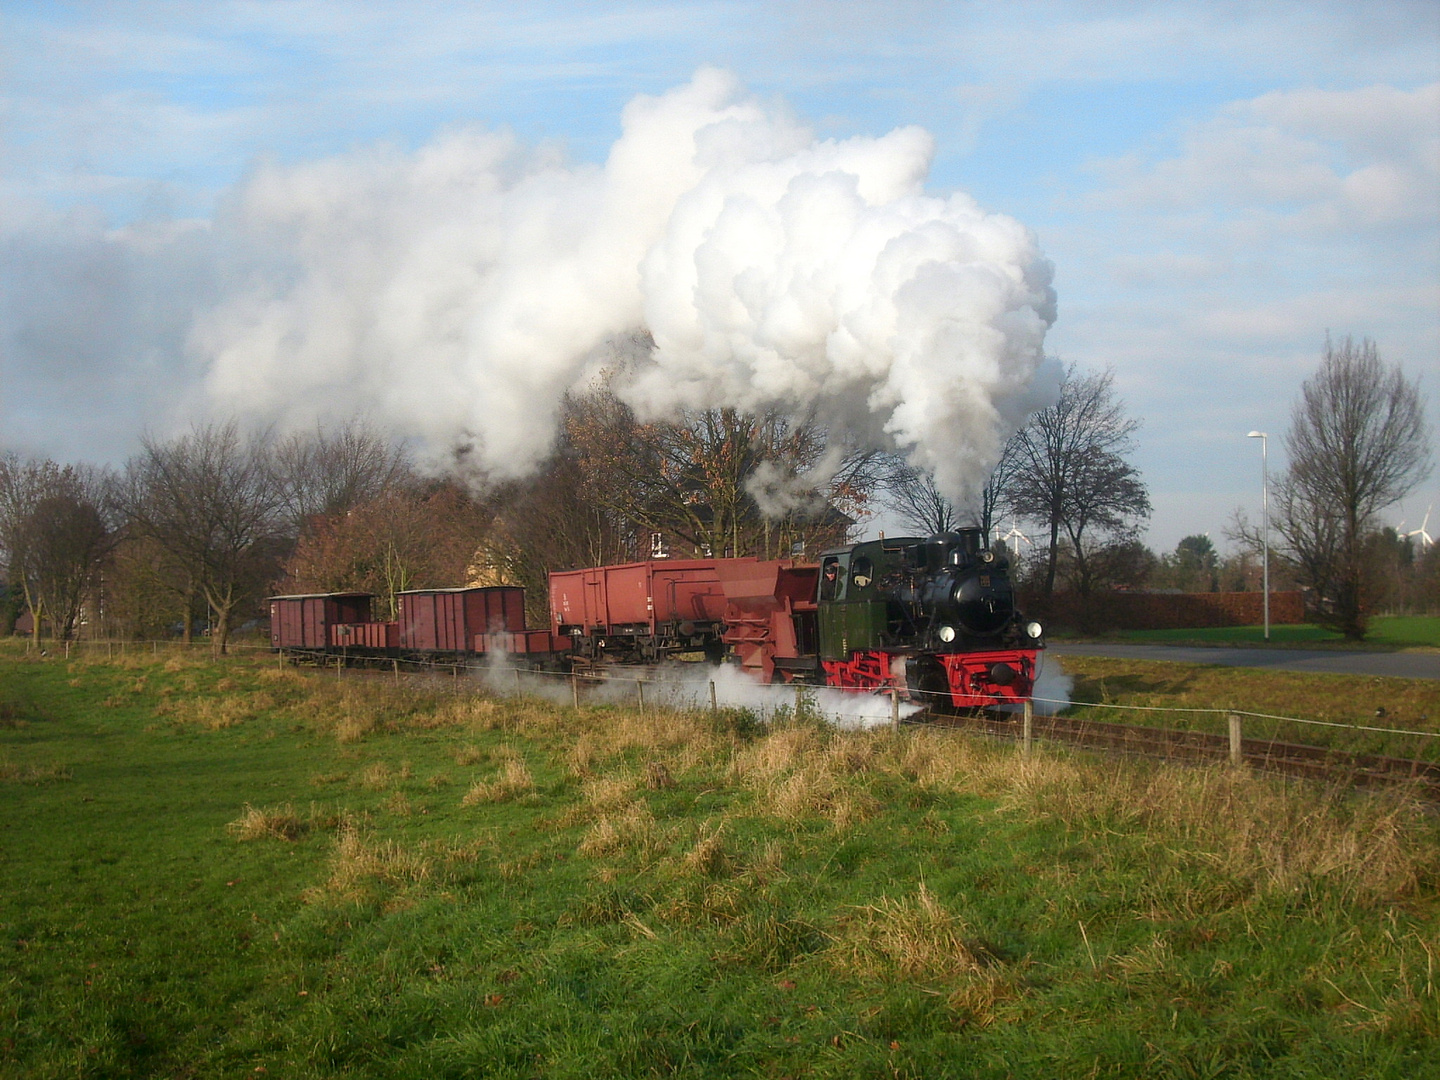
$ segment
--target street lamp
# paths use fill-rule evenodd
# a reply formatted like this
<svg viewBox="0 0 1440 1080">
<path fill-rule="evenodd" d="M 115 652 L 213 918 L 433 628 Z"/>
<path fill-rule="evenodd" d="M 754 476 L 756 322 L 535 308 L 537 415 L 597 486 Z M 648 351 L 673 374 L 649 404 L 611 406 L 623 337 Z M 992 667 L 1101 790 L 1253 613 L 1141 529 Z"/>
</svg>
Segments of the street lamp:
<svg viewBox="0 0 1440 1080">
<path fill-rule="evenodd" d="M 1262 515 L 1263 583 L 1264 639 L 1268 642 L 1270 637 L 1269 585 L 1268 562 L 1268 434 L 1260 431 L 1251 431 L 1247 437 L 1262 439 Z"/>
</svg>

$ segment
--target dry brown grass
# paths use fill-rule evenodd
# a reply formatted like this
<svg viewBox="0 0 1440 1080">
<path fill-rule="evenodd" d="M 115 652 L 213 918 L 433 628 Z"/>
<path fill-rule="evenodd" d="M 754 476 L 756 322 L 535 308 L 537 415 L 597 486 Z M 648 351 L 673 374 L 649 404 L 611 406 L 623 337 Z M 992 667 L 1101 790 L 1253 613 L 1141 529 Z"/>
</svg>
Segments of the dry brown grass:
<svg viewBox="0 0 1440 1080">
<path fill-rule="evenodd" d="M 241 842 L 262 839 L 276 839 L 291 842 L 298 840 L 309 831 L 309 824 L 297 815 L 292 805 L 288 804 L 279 807 L 259 808 L 246 803 L 240 818 L 227 824 L 227 830 Z"/>
<path fill-rule="evenodd" d="M 408 687 L 371 679 L 335 682 L 323 677 L 312 676 L 304 680 L 288 709 L 294 718 L 331 735 L 341 744 L 354 744 L 376 732 L 402 730 L 406 728 L 430 726 L 435 706 L 433 699 Z"/>
<path fill-rule="evenodd" d="M 69 767 L 57 764 L 38 764 L 20 765 L 6 761 L 0 761 L 0 782 L 21 783 L 44 783 L 70 780 L 73 776 Z"/>
<path fill-rule="evenodd" d="M 643 714 L 629 711 L 583 714 L 580 722 L 588 725 L 574 740 L 569 756 L 572 769 L 583 777 L 595 769 L 599 762 L 621 755 L 632 753 L 660 762 L 670 773 L 679 774 L 722 760 L 729 751 L 729 743 L 719 737 L 696 716 L 689 713 L 649 711 Z"/>
<path fill-rule="evenodd" d="M 623 854 L 645 858 L 659 854 L 665 846 L 668 835 L 657 824 L 646 802 L 642 799 L 614 813 L 602 815 L 584 836 L 577 850 L 583 855 L 595 857 Z"/>
<path fill-rule="evenodd" d="M 413 807 L 407 795 L 402 791 L 396 791 L 389 796 L 383 805 L 387 812 L 396 816 L 410 816 L 413 812 Z"/>
<path fill-rule="evenodd" d="M 468 766 L 480 763 L 488 759 L 488 752 L 473 744 L 467 744 L 460 747 L 455 751 L 453 756 L 455 763 L 459 766 Z"/>
<path fill-rule="evenodd" d="M 1124 954 L 1114 957 L 1113 962 L 1116 968 L 1129 980 L 1140 980 L 1162 975 L 1171 970 L 1174 964 L 1174 954 L 1169 942 L 1162 936 L 1157 934 L 1148 942 Z"/>
<path fill-rule="evenodd" d="M 178 702 L 167 696 L 155 710 L 160 714 L 173 716 L 176 722 L 195 725 L 213 731 L 232 727 L 248 722 L 275 708 L 276 702 L 270 694 L 261 691 L 217 697 L 199 697 Z"/>
<path fill-rule="evenodd" d="M 1047 818 L 1070 825 L 1147 833 L 1174 857 L 1177 873 L 1191 860 L 1217 868 L 1255 892 L 1294 890 L 1313 880 L 1339 889 L 1347 899 L 1363 902 L 1404 898 L 1440 875 L 1440 852 L 1420 838 L 1434 831 L 1422 805 L 1399 792 L 1361 794 L 1284 780 L 1221 766 L 1202 768 L 1044 753 L 1027 760 L 1010 750 L 940 732 L 916 732 L 882 766 L 934 789 L 963 791 L 999 800 L 1000 814 Z"/>
<path fill-rule="evenodd" d="M 408 851 L 392 841 L 370 844 L 353 825 L 341 827 L 330 862 L 330 876 L 324 884 L 307 891 L 305 899 L 314 902 L 330 898 L 358 901 L 370 897 L 377 891 L 404 890 L 426 884 L 431 879 L 433 871 L 431 859 L 424 854 Z"/>
<path fill-rule="evenodd" d="M 296 669 L 288 667 L 284 668 L 262 667 L 256 672 L 256 676 L 260 681 L 273 684 L 297 687 L 304 687 L 309 685 L 311 679 Z"/>
<path fill-rule="evenodd" d="M 1361 903 L 1405 898 L 1440 875 L 1440 851 L 1415 843 L 1427 825 L 1424 807 L 1397 794 L 1360 796 L 1217 767 L 1202 769 L 1129 766 L 1104 768 L 1097 783 L 1098 766 L 1059 762 L 1031 769 L 1026 787 L 1014 791 L 1017 806 L 1075 824 L 1097 824 L 1151 833 L 1183 863 L 1190 858 L 1211 865 L 1257 892 L 1295 891 L 1314 881 L 1338 890 L 1346 900 Z"/>
<path fill-rule="evenodd" d="M 422 725 L 437 728 L 446 727 L 464 727 L 482 731 L 495 730 L 505 726 L 507 713 L 503 702 L 477 697 L 465 696 L 441 701 L 436 707 L 428 722 Z"/>
<path fill-rule="evenodd" d="M 395 780 L 395 775 L 388 763 L 382 761 L 373 764 L 361 771 L 359 778 L 359 786 L 372 791 L 382 791 L 388 789 Z"/>
<path fill-rule="evenodd" d="M 582 794 L 585 805 L 592 814 L 608 814 L 629 805 L 635 798 L 640 786 L 638 778 L 632 775 L 615 775 L 587 780 L 582 787 Z"/>
<path fill-rule="evenodd" d="M 535 788 L 533 777 L 523 760 L 516 757 L 507 761 L 501 774 L 495 780 L 476 782 L 463 798 L 460 805 L 468 807 L 482 803 L 506 801 L 526 794 Z"/>
<path fill-rule="evenodd" d="M 864 907 L 840 923 L 825 958 L 837 971 L 849 975 L 888 980 L 911 979 L 925 981 L 951 980 L 980 972 L 996 963 L 993 953 L 976 939 L 967 922 L 944 906 L 922 883 L 915 896 L 899 900 L 883 898 L 876 904 Z"/>
<path fill-rule="evenodd" d="M 735 862 L 726 845 L 724 822 L 715 823 L 705 822 L 701 827 L 695 843 L 685 856 L 683 862 L 687 870 L 708 878 L 719 878 L 730 872 Z"/>
<path fill-rule="evenodd" d="M 577 777 L 583 780 L 591 777 L 594 773 L 597 762 L 602 755 L 599 741 L 593 733 L 587 731 L 580 734 L 568 751 L 567 758 L 571 772 Z"/>
<path fill-rule="evenodd" d="M 880 803 L 864 789 L 861 774 L 878 770 L 883 760 L 879 748 L 882 738 L 870 733 L 827 733 L 810 726 L 800 725 L 780 728 L 736 752 L 730 764 L 730 774 L 755 792 L 761 810 L 784 821 L 797 822 L 816 817 L 828 819 L 836 829 L 844 830 L 876 813 Z"/>
</svg>

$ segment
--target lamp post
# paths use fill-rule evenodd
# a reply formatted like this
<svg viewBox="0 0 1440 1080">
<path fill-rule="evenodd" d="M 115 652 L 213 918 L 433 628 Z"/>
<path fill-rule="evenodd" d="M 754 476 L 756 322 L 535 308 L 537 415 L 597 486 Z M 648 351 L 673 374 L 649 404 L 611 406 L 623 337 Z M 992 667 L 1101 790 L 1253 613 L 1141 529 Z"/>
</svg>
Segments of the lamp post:
<svg viewBox="0 0 1440 1080">
<path fill-rule="evenodd" d="M 1268 642 L 1270 637 L 1269 587 L 1268 562 L 1268 434 L 1260 431 L 1251 431 L 1247 437 L 1258 438 L 1262 441 L 1262 511 L 1263 589 L 1264 639 Z"/>
</svg>

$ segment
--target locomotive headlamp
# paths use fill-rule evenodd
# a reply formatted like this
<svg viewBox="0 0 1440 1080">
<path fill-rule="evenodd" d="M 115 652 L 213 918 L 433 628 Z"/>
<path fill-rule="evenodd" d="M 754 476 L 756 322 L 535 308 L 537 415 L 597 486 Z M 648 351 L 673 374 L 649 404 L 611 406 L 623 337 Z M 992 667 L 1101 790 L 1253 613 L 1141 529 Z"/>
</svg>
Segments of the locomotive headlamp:
<svg viewBox="0 0 1440 1080">
<path fill-rule="evenodd" d="M 1042 626 L 1038 622 L 1032 621 L 1027 624 L 1025 629 L 1028 636 L 1033 639 L 1038 639 L 1041 637 L 1043 630 Z"/>
<path fill-rule="evenodd" d="M 956 631 L 954 627 L 947 625 L 942 625 L 938 631 L 938 635 L 941 641 L 947 643 L 953 642 L 956 636 Z"/>
<path fill-rule="evenodd" d="M 995 555 L 993 551 L 987 549 L 980 552 L 979 557 L 981 561 L 988 564 L 994 561 Z"/>
</svg>

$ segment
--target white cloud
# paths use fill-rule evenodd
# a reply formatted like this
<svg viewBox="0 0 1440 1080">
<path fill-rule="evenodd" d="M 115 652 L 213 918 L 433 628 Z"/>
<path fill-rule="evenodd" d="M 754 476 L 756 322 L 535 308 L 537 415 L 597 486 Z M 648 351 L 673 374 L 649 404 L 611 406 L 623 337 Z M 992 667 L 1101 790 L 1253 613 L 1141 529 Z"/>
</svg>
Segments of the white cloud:
<svg viewBox="0 0 1440 1080">
<path fill-rule="evenodd" d="M 1382 86 L 1349 91 L 1280 91 L 1235 104 L 1185 134 L 1179 155 L 1151 163 L 1135 156 L 1094 166 L 1109 183 L 1089 200 L 1092 208 L 1146 207 L 1165 212 L 1197 209 L 1285 219 L 1312 229 L 1411 224 L 1433 225 L 1440 213 L 1440 86 L 1440 82 L 1411 91 Z"/>
</svg>

